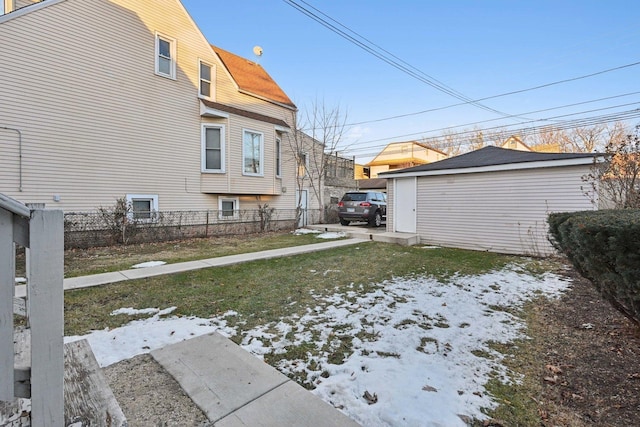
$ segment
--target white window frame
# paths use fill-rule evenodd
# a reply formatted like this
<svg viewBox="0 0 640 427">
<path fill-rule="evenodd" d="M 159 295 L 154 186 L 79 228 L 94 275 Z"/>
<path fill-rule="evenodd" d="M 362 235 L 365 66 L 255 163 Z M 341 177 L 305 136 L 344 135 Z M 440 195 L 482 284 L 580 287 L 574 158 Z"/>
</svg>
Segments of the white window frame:
<svg viewBox="0 0 640 427">
<path fill-rule="evenodd" d="M 175 39 L 167 36 L 163 34 L 156 32 L 155 35 L 155 71 L 156 75 L 167 78 L 171 79 L 176 80 L 176 71 L 177 49 L 177 43 Z M 160 71 L 160 40 L 170 43 L 170 69 L 169 74 L 164 73 Z"/>
<path fill-rule="evenodd" d="M 201 172 L 206 173 L 225 173 L 225 165 L 226 161 L 225 156 L 225 147 L 226 143 L 225 134 L 225 126 L 216 124 L 203 124 L 201 134 Z M 208 169 L 206 162 L 206 130 L 209 128 L 215 128 L 220 129 L 220 137 L 221 165 L 221 169 Z"/>
<path fill-rule="evenodd" d="M 237 220 L 239 217 L 239 198 L 235 197 L 219 197 L 218 201 L 219 213 L 219 219 L 224 220 Z M 224 214 L 223 207 L 224 202 L 233 202 L 233 215 L 229 216 Z"/>
<path fill-rule="evenodd" d="M 242 134 L 242 174 L 246 176 L 264 176 L 264 134 L 265 133 L 249 129 L 243 129 Z M 245 148 L 245 138 L 247 134 L 252 134 L 260 136 L 259 149 L 260 150 L 259 157 L 259 172 L 248 172 L 246 169 L 245 161 L 247 158 L 247 154 Z"/>
<path fill-rule="evenodd" d="M 198 89 L 199 97 L 204 99 L 213 100 L 215 97 L 215 85 L 214 87 L 216 72 L 216 67 L 207 62 L 199 59 L 198 69 L 199 77 L 199 87 Z M 204 79 L 201 72 L 203 65 L 209 67 L 210 71 L 210 80 Z M 205 82 L 209 84 L 209 95 L 202 94 L 202 83 Z"/>
<path fill-rule="evenodd" d="M 158 194 L 127 194 L 126 199 L 129 207 L 127 215 L 130 220 L 134 220 L 140 222 L 153 222 L 157 221 L 158 203 Z M 133 202 L 137 200 L 146 200 L 150 201 L 151 209 L 149 218 L 136 218 L 133 209 Z"/>
<path fill-rule="evenodd" d="M 276 137 L 275 142 L 275 175 L 278 179 L 282 177 L 282 139 L 278 137 Z"/>
</svg>

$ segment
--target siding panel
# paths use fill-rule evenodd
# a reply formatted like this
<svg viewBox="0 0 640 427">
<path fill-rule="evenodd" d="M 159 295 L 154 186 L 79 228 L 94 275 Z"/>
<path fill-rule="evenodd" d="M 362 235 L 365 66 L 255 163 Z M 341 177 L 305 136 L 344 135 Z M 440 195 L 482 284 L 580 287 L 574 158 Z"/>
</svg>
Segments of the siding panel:
<svg viewBox="0 0 640 427">
<path fill-rule="evenodd" d="M 539 255 L 548 255 L 554 250 L 547 239 L 547 215 L 552 212 L 586 210 L 595 209 L 588 198 L 583 195 L 581 188 L 583 184 L 581 178 L 588 170 L 588 166 L 569 167 L 425 177 L 418 178 L 418 198 L 417 207 L 418 217 L 417 230 L 422 242 L 447 246 L 504 253 Z"/>
<path fill-rule="evenodd" d="M 198 60 L 202 59 L 216 67 L 216 101 L 288 121 L 291 112 L 273 104 L 239 93 L 205 39 L 197 30 L 179 2 L 172 0 L 145 2 L 125 0 L 68 0 L 0 23 L 0 57 L 12 59 L 0 62 L 3 83 L 0 87 L 0 125 L 22 130 L 23 137 L 22 160 L 23 191 L 19 191 L 19 156 L 16 132 L 0 130 L 0 191 L 21 201 L 42 203 L 69 211 L 89 210 L 111 205 L 126 194 L 158 194 L 160 210 L 217 209 L 217 194 L 250 194 L 271 196 L 280 194 L 281 181 L 274 178 L 272 147 L 275 139 L 274 126 L 233 117 L 226 121 L 227 175 L 214 179 L 201 173 L 201 123 L 212 120 L 200 117 L 198 95 Z M 245 179 L 240 175 L 241 131 L 243 125 L 265 132 L 265 178 Z M 177 39 L 177 77 L 174 81 L 154 74 L 155 31 Z M 274 201 L 273 206 L 294 207 L 294 196 L 292 191 Z M 293 166 L 283 160 L 283 179 L 293 180 Z M 243 200 L 240 208 L 252 208 L 258 204 Z M 60 203 L 53 203 L 53 195 L 60 196 Z"/>
</svg>

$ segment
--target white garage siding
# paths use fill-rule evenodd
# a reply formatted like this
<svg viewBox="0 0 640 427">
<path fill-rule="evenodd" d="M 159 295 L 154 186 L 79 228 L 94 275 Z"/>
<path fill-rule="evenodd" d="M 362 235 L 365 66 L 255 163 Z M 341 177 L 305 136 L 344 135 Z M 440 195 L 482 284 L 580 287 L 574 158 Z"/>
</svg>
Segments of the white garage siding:
<svg viewBox="0 0 640 427">
<path fill-rule="evenodd" d="M 553 253 L 553 248 L 547 239 L 547 215 L 552 212 L 591 210 L 594 206 L 580 188 L 585 185 L 580 178 L 589 171 L 589 166 L 560 167 L 492 172 L 419 177 L 417 184 L 417 231 L 422 243 L 502 253 L 543 256 Z"/>
</svg>

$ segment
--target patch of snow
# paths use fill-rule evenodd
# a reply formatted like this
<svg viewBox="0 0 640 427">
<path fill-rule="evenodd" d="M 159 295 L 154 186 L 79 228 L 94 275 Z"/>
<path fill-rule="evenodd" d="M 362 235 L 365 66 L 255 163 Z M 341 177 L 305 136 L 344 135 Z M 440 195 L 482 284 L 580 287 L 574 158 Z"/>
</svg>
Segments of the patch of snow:
<svg viewBox="0 0 640 427">
<path fill-rule="evenodd" d="M 305 228 L 300 228 L 295 230 L 294 230 L 293 234 L 295 235 L 314 234 L 319 234 L 322 232 L 318 230 L 309 229 Z"/>
<path fill-rule="evenodd" d="M 323 239 L 336 239 L 345 237 L 347 235 L 343 232 L 326 232 L 316 236 L 316 238 Z"/>
<path fill-rule="evenodd" d="M 177 307 L 171 307 L 167 309 L 161 310 L 157 308 L 135 309 L 131 307 L 126 308 L 121 308 L 113 311 L 113 312 L 109 314 L 113 316 L 121 314 L 131 315 L 146 314 L 157 314 L 162 311 L 163 315 L 169 314 L 177 309 Z"/>
<path fill-rule="evenodd" d="M 16 277 L 15 279 L 15 283 L 27 283 L 27 279 L 23 277 Z"/>
<path fill-rule="evenodd" d="M 312 294 L 317 302 L 302 315 L 296 315 L 243 332 L 242 347 L 261 359 L 267 354 L 283 354 L 289 346 L 314 345 L 317 350 L 298 360 L 281 360 L 277 367 L 283 373 L 300 375 L 315 386 L 314 393 L 363 425 L 372 426 L 418 425 L 423 426 L 465 426 L 460 416 L 486 418 L 480 409 L 496 406 L 484 387 L 493 374 L 505 381 L 516 380 L 501 363 L 501 355 L 490 348 L 488 342 L 506 342 L 523 337 L 524 322 L 501 308 L 521 307 L 526 301 L 540 295 L 558 297 L 569 285 L 568 280 L 554 274 L 532 275 L 515 265 L 495 272 L 474 276 L 457 275 L 444 282 L 428 277 L 396 278 L 378 284 L 374 290 L 366 293 L 355 287 L 351 291 L 325 296 Z M 133 321 L 120 328 L 92 332 L 82 337 L 66 337 L 65 342 L 87 337 L 101 367 L 166 345 L 215 331 L 228 337 L 238 334 L 237 329 L 228 327 L 225 317 L 238 315 L 231 311 L 215 318 L 175 317 L 161 318 L 159 312 L 149 319 Z M 351 341 L 351 351 L 340 355 L 341 340 Z"/>
<path fill-rule="evenodd" d="M 158 266 L 166 264 L 166 262 L 162 261 L 148 261 L 150 262 L 145 262 L 137 264 L 132 266 L 132 268 L 145 268 Z"/>
</svg>

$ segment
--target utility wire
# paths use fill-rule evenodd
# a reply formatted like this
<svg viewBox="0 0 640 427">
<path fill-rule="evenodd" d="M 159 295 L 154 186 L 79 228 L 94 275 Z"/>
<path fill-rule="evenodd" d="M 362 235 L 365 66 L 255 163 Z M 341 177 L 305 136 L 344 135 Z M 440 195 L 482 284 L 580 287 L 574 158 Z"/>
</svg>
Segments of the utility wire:
<svg viewBox="0 0 640 427">
<path fill-rule="evenodd" d="M 564 130 L 613 122 L 640 118 L 640 108 L 625 111 L 570 120 L 552 125 L 545 124 L 511 130 L 508 132 L 514 134 L 527 135 L 532 134 L 541 130 L 551 128 L 555 130 Z M 556 116 L 548 118 L 548 120 L 561 118 L 579 114 L 584 114 L 608 109 L 637 104 L 639 103 L 630 103 L 610 107 Z M 378 146 L 370 146 L 357 149 L 346 149 L 341 152 L 348 154 L 358 153 L 362 151 L 385 147 L 388 144 L 383 144 Z M 478 130 L 468 130 L 456 133 L 448 134 L 448 137 L 472 135 Z M 499 131 L 508 131 L 502 126 L 496 126 L 482 129 L 482 132 L 494 130 Z M 421 141 L 439 141 L 443 136 L 434 136 L 432 137 L 422 137 Z M 363 157 L 378 154 L 377 150 L 375 153 L 358 154 Z M 472 143 L 472 141 L 456 142 L 456 144 L 465 145 Z M 368 142 L 376 142 L 385 140 L 384 138 L 379 140 L 373 140 Z M 405 136 L 412 136 L 418 134 L 410 134 Z"/>
<path fill-rule="evenodd" d="M 455 126 L 451 126 L 408 134 L 395 137 L 385 138 L 360 142 L 351 145 L 359 145 L 368 143 L 402 138 L 408 136 L 421 135 L 427 133 L 439 132 L 486 123 L 501 120 L 500 118 L 494 118 Z M 640 91 L 628 93 L 586 101 L 571 104 L 567 104 L 550 108 L 532 111 L 519 114 L 521 116 L 534 114 L 572 107 L 592 103 L 618 98 L 640 94 Z M 616 108 L 636 104 L 634 103 L 627 103 L 606 108 Z M 541 119 L 530 121 L 529 123 L 537 121 L 549 121 L 555 118 L 548 118 L 546 119 Z M 586 112 L 573 113 L 576 114 L 581 114 Z"/>
<path fill-rule="evenodd" d="M 293 0 L 283 0 L 284 2 L 343 38 L 384 62 L 412 77 L 446 94 L 459 100 L 463 101 L 463 105 L 471 104 L 486 111 L 492 112 L 507 118 L 516 118 L 518 117 L 497 110 L 482 104 L 478 101 L 466 96 L 413 66 L 354 31 L 303 0 L 299 1 L 314 10 L 317 14 Z M 358 38 L 356 38 L 319 16 L 318 14 L 322 15 Z"/>
<path fill-rule="evenodd" d="M 504 93 L 496 95 L 480 98 L 474 101 L 483 101 L 512 95 L 540 89 L 552 86 L 579 80 L 623 69 L 640 65 L 640 61 L 620 66 L 603 70 L 589 74 L 562 80 L 549 83 L 528 88 Z M 456 104 L 424 110 L 418 112 L 410 113 L 365 121 L 351 123 L 344 125 L 348 127 L 365 124 L 374 123 L 412 116 L 418 115 L 430 112 L 438 111 L 468 104 L 464 102 Z"/>
</svg>

